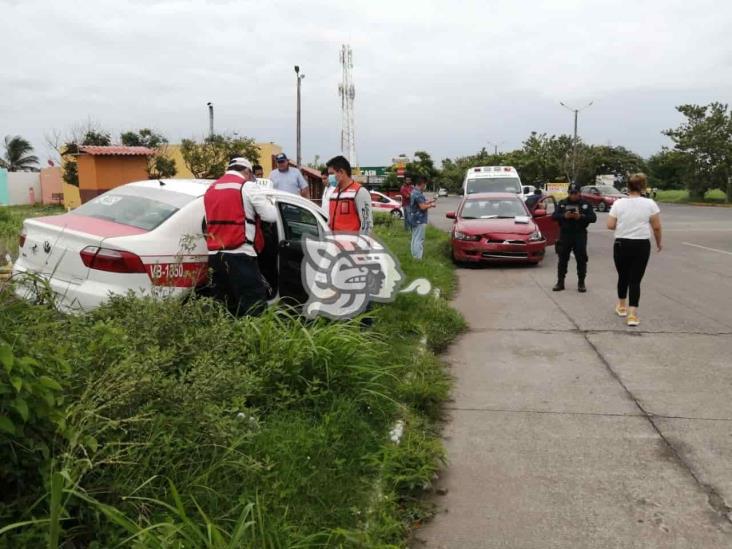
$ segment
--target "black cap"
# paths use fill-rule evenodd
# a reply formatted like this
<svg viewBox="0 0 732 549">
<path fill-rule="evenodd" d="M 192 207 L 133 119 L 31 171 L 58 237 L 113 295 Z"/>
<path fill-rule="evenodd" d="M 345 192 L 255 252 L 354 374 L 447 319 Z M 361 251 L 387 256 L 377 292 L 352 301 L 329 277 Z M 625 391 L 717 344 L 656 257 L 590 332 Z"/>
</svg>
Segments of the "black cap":
<svg viewBox="0 0 732 549">
<path fill-rule="evenodd" d="M 578 193 L 580 192 L 580 188 L 578 184 L 573 183 L 569 185 L 568 189 L 568 193 L 570 194 L 574 193 Z"/>
<path fill-rule="evenodd" d="M 278 162 L 287 161 L 288 159 L 286 155 L 287 154 L 281 153 L 277 155 L 276 156 L 276 162 Z"/>
</svg>

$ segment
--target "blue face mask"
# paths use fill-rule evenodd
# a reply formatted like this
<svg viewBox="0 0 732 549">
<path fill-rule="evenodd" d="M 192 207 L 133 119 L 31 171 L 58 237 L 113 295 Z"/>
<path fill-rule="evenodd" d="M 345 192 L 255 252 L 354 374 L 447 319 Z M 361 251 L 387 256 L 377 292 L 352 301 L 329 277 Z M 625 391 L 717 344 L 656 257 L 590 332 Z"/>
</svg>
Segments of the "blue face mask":
<svg viewBox="0 0 732 549">
<path fill-rule="evenodd" d="M 329 174 L 328 177 L 328 182 L 330 186 L 336 186 L 337 184 L 337 182 L 335 174 Z"/>
</svg>

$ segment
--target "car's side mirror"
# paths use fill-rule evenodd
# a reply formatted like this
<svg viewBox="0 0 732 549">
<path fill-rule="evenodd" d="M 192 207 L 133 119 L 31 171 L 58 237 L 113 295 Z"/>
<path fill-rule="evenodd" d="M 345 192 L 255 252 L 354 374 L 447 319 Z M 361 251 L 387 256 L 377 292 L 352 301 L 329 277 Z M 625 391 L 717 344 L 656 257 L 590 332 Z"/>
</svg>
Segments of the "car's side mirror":
<svg viewBox="0 0 732 549">
<path fill-rule="evenodd" d="M 446 218 L 451 219 L 456 219 L 456 212 L 452 211 L 453 212 L 447 212 L 446 214 Z"/>
<path fill-rule="evenodd" d="M 547 211 L 544 209 L 535 209 L 533 212 L 533 217 L 543 217 L 547 215 Z"/>
</svg>

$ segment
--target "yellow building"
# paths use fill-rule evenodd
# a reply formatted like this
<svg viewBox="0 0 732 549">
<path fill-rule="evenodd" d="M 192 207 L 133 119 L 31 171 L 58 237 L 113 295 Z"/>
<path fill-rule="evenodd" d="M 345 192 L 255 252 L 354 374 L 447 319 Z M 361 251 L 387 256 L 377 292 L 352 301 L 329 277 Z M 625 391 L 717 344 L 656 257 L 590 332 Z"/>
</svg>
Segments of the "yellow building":
<svg viewBox="0 0 732 549">
<path fill-rule="evenodd" d="M 268 177 L 274 166 L 272 158 L 273 156 L 282 152 L 282 147 L 272 142 L 265 143 L 255 143 L 259 149 L 259 157 L 258 162 L 263 168 L 265 177 Z M 186 165 L 181 152 L 181 145 L 177 144 L 169 144 L 167 148 L 166 154 L 175 161 L 177 172 L 175 178 L 184 179 L 189 179 L 194 177 Z"/>
</svg>

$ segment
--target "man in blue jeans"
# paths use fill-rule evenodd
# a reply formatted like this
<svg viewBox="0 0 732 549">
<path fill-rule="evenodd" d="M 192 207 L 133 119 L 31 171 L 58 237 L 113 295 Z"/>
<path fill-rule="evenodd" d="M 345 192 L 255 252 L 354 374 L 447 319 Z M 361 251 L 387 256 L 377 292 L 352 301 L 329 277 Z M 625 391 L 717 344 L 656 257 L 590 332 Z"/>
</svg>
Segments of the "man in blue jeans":
<svg viewBox="0 0 732 549">
<path fill-rule="evenodd" d="M 410 201 L 410 210 L 412 230 L 411 251 L 413 257 L 418 260 L 422 260 L 426 228 L 428 220 L 428 210 L 436 206 L 436 198 L 428 201 L 424 194 L 427 181 L 425 177 L 419 177 L 416 185 L 411 194 Z"/>
</svg>

